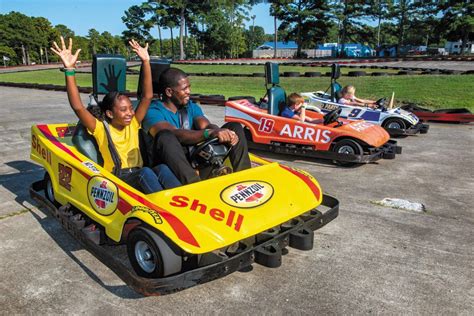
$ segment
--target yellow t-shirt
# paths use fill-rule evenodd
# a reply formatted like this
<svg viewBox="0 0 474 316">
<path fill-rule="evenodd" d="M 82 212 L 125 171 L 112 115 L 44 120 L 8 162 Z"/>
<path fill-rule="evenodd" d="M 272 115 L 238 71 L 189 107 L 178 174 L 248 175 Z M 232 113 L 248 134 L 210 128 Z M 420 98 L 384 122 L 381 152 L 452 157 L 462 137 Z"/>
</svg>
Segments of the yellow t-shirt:
<svg viewBox="0 0 474 316">
<path fill-rule="evenodd" d="M 143 167 L 143 162 L 139 148 L 139 138 L 138 131 L 140 128 L 140 124 L 134 116 L 130 124 L 121 130 L 118 130 L 110 124 L 109 125 L 110 134 L 121 160 L 121 168 Z M 94 132 L 92 133 L 88 131 L 96 140 L 98 144 L 100 152 L 104 160 L 104 168 L 109 171 L 113 171 L 114 165 L 108 146 L 108 141 L 103 122 L 96 119 L 96 127 Z"/>
</svg>

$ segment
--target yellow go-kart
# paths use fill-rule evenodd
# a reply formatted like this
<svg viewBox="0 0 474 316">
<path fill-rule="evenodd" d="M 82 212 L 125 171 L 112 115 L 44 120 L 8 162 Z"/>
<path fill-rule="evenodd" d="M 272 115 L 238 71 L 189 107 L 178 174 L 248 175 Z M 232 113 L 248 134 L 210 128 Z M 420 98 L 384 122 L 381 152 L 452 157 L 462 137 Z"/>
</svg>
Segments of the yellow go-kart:
<svg viewBox="0 0 474 316">
<path fill-rule="evenodd" d="M 254 262 L 269 267 L 279 267 L 287 246 L 303 250 L 310 250 L 313 246 L 314 230 L 320 228 L 338 216 L 338 201 L 332 197 L 324 195 L 316 179 L 306 172 L 251 155 L 252 168 L 242 171 L 215 177 L 195 183 L 146 195 L 127 184 L 101 166 L 99 154 L 94 145 L 87 148 L 86 137 L 90 137 L 80 124 L 33 125 L 31 139 L 31 158 L 45 168 L 44 180 L 32 184 L 30 192 L 33 197 L 49 208 L 71 234 L 130 286 L 137 291 L 146 295 L 170 293 L 218 278 L 238 270 L 246 269 Z M 205 157 L 219 168 L 228 163 L 224 151 L 212 150 L 213 142 L 198 147 L 208 155 L 195 154 L 196 157 Z M 110 249 L 115 247 L 121 249 L 125 243 L 132 270 L 127 261 Z"/>
</svg>

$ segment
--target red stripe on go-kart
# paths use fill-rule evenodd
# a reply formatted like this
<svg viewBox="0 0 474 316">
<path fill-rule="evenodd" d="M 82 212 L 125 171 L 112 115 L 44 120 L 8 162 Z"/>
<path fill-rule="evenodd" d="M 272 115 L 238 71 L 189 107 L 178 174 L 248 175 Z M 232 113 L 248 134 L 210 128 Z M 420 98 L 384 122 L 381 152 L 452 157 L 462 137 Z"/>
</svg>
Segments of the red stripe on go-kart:
<svg viewBox="0 0 474 316">
<path fill-rule="evenodd" d="M 167 221 L 176 233 L 180 239 L 196 247 L 201 247 L 197 241 L 192 234 L 187 228 L 177 217 L 161 208 L 153 203 L 134 193 L 123 187 L 119 186 L 120 189 L 133 198 L 144 205 L 154 210 Z"/>
<path fill-rule="evenodd" d="M 321 193 L 320 189 L 310 180 L 308 176 L 299 172 L 298 171 L 283 165 L 280 165 L 282 168 L 292 173 L 297 176 L 305 182 L 310 188 L 317 199 L 318 200 L 320 199 Z"/>
<path fill-rule="evenodd" d="M 168 222 L 170 226 L 174 231 L 179 239 L 195 247 L 200 247 L 200 245 L 186 226 L 176 217 L 172 214 L 164 210 L 140 196 L 117 184 L 120 190 L 127 194 L 138 202 L 143 204 L 152 209 Z M 38 128 L 47 139 L 57 147 L 77 160 L 82 163 L 82 160 L 53 136 L 47 125 L 37 125 Z M 118 209 L 124 215 L 131 211 L 132 206 L 122 198 L 119 198 Z M 91 177 L 85 173 L 78 170 L 87 180 Z"/>
</svg>

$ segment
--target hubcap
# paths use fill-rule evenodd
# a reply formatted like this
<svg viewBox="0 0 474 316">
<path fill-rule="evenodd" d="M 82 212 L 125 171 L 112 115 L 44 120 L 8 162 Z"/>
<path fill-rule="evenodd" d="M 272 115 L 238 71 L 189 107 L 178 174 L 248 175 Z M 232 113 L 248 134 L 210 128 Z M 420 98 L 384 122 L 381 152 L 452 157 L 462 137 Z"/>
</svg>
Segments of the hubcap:
<svg viewBox="0 0 474 316">
<path fill-rule="evenodd" d="M 401 129 L 401 127 L 400 123 L 396 122 L 390 122 L 387 127 L 390 128 L 397 129 Z"/>
<path fill-rule="evenodd" d="M 152 273 L 155 270 L 156 266 L 155 259 L 153 255 L 152 249 L 150 247 L 146 242 L 142 241 L 138 241 L 135 246 L 135 256 L 139 265 L 144 271 L 148 273 Z"/>
<path fill-rule="evenodd" d="M 355 150 L 350 146 L 349 145 L 345 145 L 341 147 L 340 147 L 338 151 L 338 153 L 345 154 L 355 154 Z"/>
</svg>

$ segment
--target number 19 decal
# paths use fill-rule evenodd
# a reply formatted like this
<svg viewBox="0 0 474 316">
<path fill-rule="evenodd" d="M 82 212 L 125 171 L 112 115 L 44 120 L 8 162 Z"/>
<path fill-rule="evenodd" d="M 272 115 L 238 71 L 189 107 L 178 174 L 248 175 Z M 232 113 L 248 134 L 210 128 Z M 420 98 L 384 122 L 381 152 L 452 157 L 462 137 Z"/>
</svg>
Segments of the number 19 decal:
<svg viewBox="0 0 474 316">
<path fill-rule="evenodd" d="M 275 121 L 270 119 L 264 118 L 263 117 L 260 121 L 260 125 L 259 126 L 258 131 L 266 133 L 271 133 L 273 129 Z"/>
</svg>

